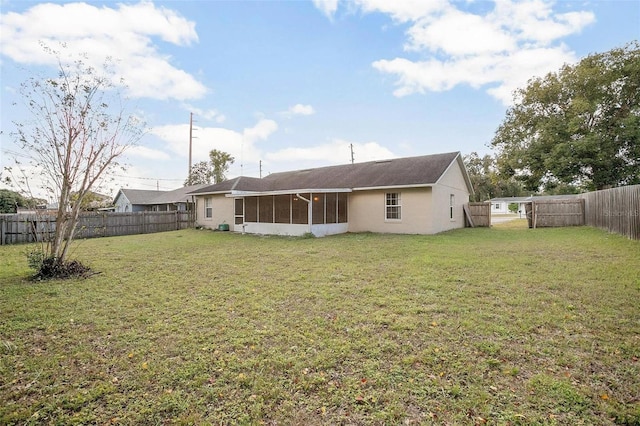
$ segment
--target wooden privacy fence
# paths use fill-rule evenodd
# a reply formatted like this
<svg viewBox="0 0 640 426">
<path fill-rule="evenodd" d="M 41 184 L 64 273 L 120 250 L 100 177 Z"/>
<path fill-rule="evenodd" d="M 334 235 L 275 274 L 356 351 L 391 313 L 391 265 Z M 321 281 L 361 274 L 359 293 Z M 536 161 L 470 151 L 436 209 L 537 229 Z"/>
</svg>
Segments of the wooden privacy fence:
<svg viewBox="0 0 640 426">
<path fill-rule="evenodd" d="M 529 228 L 548 227 L 580 226 L 585 224 L 585 200 L 580 198 L 573 199 L 547 200 L 533 201 L 524 205 L 529 227 Z"/>
<path fill-rule="evenodd" d="M 194 212 L 180 211 L 172 211 L 168 212 L 137 212 L 133 213 L 95 212 L 81 213 L 74 238 L 89 238 L 162 232 L 189 228 L 194 226 L 195 221 Z M 55 216 L 46 214 L 12 214 L 10 215 L 0 215 L 0 245 L 34 242 L 45 240 L 55 232 L 56 220 Z"/>
<path fill-rule="evenodd" d="M 603 190 L 582 194 L 581 196 L 585 201 L 585 224 L 596 227 L 626 236 L 631 239 L 640 240 L 640 185 L 633 185 L 631 186 L 621 187 Z"/>
<path fill-rule="evenodd" d="M 470 202 L 464 206 L 465 218 L 466 226 L 475 227 L 491 227 L 491 203 L 487 202 Z"/>
</svg>

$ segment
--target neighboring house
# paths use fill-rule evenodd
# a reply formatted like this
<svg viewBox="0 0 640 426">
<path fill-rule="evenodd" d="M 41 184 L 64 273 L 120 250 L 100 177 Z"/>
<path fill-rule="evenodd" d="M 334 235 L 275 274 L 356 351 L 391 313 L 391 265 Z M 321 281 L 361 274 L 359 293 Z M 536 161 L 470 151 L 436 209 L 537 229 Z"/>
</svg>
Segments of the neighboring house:
<svg viewBox="0 0 640 426">
<path fill-rule="evenodd" d="M 208 228 L 216 228 L 226 223 L 232 231 L 260 234 L 301 235 L 309 233 L 319 236 L 349 232 L 365 232 L 423 234 L 431 234 L 465 226 L 463 207 L 468 202 L 472 187 L 460 152 L 325 167 L 272 174 L 264 178 L 239 177 L 193 191 L 196 198 L 196 225 Z"/>
<path fill-rule="evenodd" d="M 153 211 L 184 211 L 189 210 L 193 204 L 193 197 L 187 193 L 209 185 L 196 185 L 179 188 L 171 191 L 144 190 L 134 189 L 120 189 L 117 194 L 114 200 L 115 212 L 130 212 Z"/>
<path fill-rule="evenodd" d="M 568 194 L 566 195 L 530 196 L 526 197 L 510 197 L 494 198 L 488 201 L 491 203 L 491 214 L 509 214 L 513 213 L 509 209 L 509 205 L 513 203 L 517 203 L 518 207 L 516 214 L 525 215 L 525 205 L 534 201 L 556 200 L 577 198 L 580 194 Z"/>
</svg>

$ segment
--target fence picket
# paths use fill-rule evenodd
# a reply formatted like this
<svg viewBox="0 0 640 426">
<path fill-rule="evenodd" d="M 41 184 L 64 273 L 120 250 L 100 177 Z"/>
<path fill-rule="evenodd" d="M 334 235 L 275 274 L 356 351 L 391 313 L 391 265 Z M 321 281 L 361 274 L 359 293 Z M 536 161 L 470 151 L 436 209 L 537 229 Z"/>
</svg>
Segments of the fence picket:
<svg viewBox="0 0 640 426">
<path fill-rule="evenodd" d="M 162 232 L 189 228 L 195 225 L 195 212 L 179 211 L 171 211 L 169 212 L 138 212 L 134 213 L 94 212 L 81 213 L 75 235 L 76 239 L 110 236 L 119 236 L 137 234 L 148 232 Z M 54 216 L 47 214 L 5 214 L 0 216 L 0 245 L 35 242 L 38 235 L 50 234 L 54 232 L 56 223 Z M 33 229 L 38 230 L 34 236 Z"/>
</svg>

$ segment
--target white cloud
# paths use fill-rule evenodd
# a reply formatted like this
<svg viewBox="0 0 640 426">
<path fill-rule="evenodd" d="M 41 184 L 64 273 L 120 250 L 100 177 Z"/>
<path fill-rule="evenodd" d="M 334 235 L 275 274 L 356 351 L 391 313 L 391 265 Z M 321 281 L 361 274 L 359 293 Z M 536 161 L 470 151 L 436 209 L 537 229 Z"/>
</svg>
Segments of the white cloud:
<svg viewBox="0 0 640 426">
<path fill-rule="evenodd" d="M 2 35 L 1 53 L 18 63 L 56 65 L 56 58 L 42 49 L 40 43 L 59 51 L 61 42 L 65 46 L 60 54 L 62 61 L 69 56 L 74 59 L 86 53 L 86 63 L 100 69 L 106 57 L 116 58 L 114 82 L 123 77 L 132 96 L 159 99 L 176 99 L 181 100 L 199 98 L 208 90 L 190 74 L 173 66 L 170 57 L 161 54 L 153 43 L 153 38 L 158 38 L 166 42 L 185 47 L 198 41 L 195 24 L 167 8 L 155 6 L 152 2 L 143 1 L 132 5 L 118 4 L 117 8 L 99 7 L 84 3 L 73 3 L 61 4 L 45 3 L 36 5 L 21 14 L 13 12 L 1 15 L 0 28 Z"/>
<path fill-rule="evenodd" d="M 245 128 L 243 131 L 243 139 L 245 142 L 252 143 L 256 142 L 260 140 L 265 140 L 273 133 L 278 129 L 278 125 L 275 121 L 267 119 L 260 119 L 256 125 L 250 128 Z"/>
<path fill-rule="evenodd" d="M 205 109 L 199 108 L 189 104 L 183 104 L 182 108 L 194 114 L 194 120 L 198 121 L 197 120 L 201 118 L 208 121 L 215 121 L 220 124 L 226 120 L 226 116 L 220 113 L 215 109 Z"/>
<path fill-rule="evenodd" d="M 167 160 L 172 159 L 166 152 L 154 149 L 149 148 L 144 146 L 134 146 L 126 149 L 126 156 L 132 156 L 154 160 Z"/>
<path fill-rule="evenodd" d="M 313 0 L 314 5 L 328 17 L 331 18 L 337 10 L 338 4 L 338 0 Z"/>
<path fill-rule="evenodd" d="M 562 42 L 562 38 L 579 32 L 585 27 L 595 21 L 594 13 L 584 10 L 561 13 L 554 10 L 554 2 L 543 0 L 495 0 L 493 9 L 480 13 L 472 13 L 465 8 L 469 3 L 444 0 L 430 1 L 417 1 L 357 0 L 357 7 L 364 13 L 387 13 L 396 23 L 407 24 L 405 49 L 420 56 L 417 61 L 407 58 L 381 59 L 373 62 L 372 66 L 380 72 L 396 76 L 396 89 L 393 94 L 398 97 L 431 91 L 447 91 L 459 85 L 468 85 L 474 88 L 485 87 L 488 94 L 500 100 L 506 105 L 512 102 L 512 93 L 516 88 L 524 86 L 529 79 L 558 69 L 564 64 L 576 61 L 575 54 Z"/>
<path fill-rule="evenodd" d="M 448 7 L 448 0 L 398 0 L 394 1 L 384 0 L 356 0 L 356 3 L 363 12 L 368 13 L 372 13 L 376 12 L 390 15 L 395 21 L 404 23 L 405 22 L 414 21 L 440 11 Z"/>
<path fill-rule="evenodd" d="M 267 119 L 260 119 L 253 127 L 245 128 L 242 132 L 218 127 L 199 127 L 193 132 L 192 149 L 192 164 L 202 161 L 208 161 L 210 150 L 217 149 L 229 153 L 236 159 L 236 163 L 241 162 L 257 163 L 261 159 L 262 150 L 256 146 L 257 142 L 265 140 L 279 128 L 275 121 Z M 185 124 L 160 126 L 153 128 L 150 133 L 158 137 L 167 145 L 167 149 L 176 157 L 188 158 L 189 148 L 189 125 Z M 185 166 L 185 170 L 189 168 Z"/>
<path fill-rule="evenodd" d="M 458 56 L 483 54 L 513 50 L 516 46 L 516 41 L 501 29 L 499 24 L 480 16 L 462 12 L 455 9 L 451 9 L 434 20 L 423 19 L 417 22 L 407 31 L 409 41 L 405 48 L 409 50 L 422 50 L 441 51 L 448 55 Z"/>
<path fill-rule="evenodd" d="M 297 168 L 306 167 L 310 165 L 318 166 L 330 164 L 345 164 L 351 162 L 351 145 L 353 145 L 354 155 L 355 162 L 362 162 L 392 158 L 397 157 L 391 151 L 375 142 L 358 143 L 339 139 L 335 139 L 328 143 L 311 147 L 295 147 L 283 149 L 266 155 L 266 160 L 272 163 L 286 163 L 301 164 L 302 166 Z M 297 167 L 287 169 L 292 170 Z"/>
<path fill-rule="evenodd" d="M 310 105 L 296 104 L 288 109 L 288 110 L 280 114 L 286 117 L 291 117 L 295 115 L 301 115 L 306 116 L 315 114 L 314 108 Z"/>
</svg>

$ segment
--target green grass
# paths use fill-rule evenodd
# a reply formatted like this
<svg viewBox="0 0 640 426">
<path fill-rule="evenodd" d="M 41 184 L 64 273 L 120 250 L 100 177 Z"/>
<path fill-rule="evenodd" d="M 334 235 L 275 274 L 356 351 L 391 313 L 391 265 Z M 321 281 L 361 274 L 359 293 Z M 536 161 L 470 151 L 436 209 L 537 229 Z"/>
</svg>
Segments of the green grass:
<svg viewBox="0 0 640 426">
<path fill-rule="evenodd" d="M 529 230 L 516 220 L 490 229 L 464 229 L 433 236 L 351 234 L 315 239 L 266 237 L 194 230 L 76 242 L 72 255 L 101 273 L 85 280 L 30 282 L 24 246 L 1 246 L 0 256 L 0 424 L 592 424 L 640 424 L 640 244 L 587 227 Z"/>
</svg>

